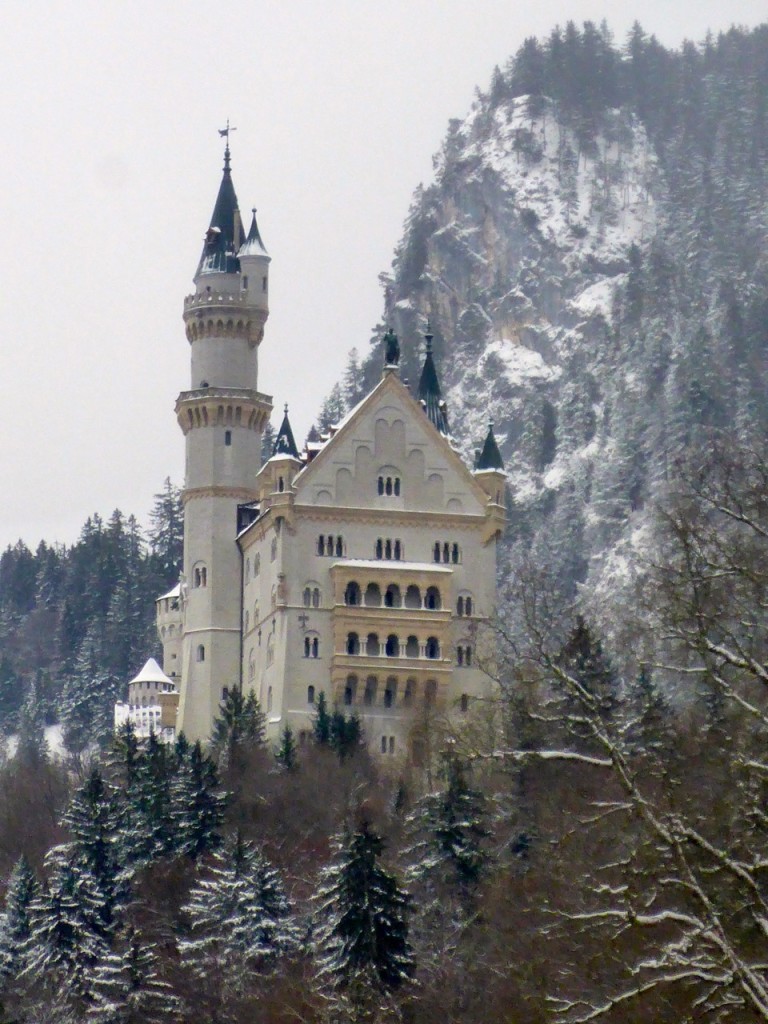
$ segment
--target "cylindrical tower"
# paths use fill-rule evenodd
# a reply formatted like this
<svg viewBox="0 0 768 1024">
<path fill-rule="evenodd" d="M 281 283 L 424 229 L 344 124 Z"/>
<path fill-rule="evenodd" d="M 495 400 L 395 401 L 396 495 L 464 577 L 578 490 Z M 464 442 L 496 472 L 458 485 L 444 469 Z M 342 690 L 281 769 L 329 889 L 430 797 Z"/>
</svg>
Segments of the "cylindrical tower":
<svg viewBox="0 0 768 1024">
<path fill-rule="evenodd" d="M 258 351 L 268 313 L 268 272 L 270 258 L 261 240 L 254 215 L 249 235 L 245 238 L 231 175 L 229 148 L 227 144 L 222 180 L 194 282 L 196 291 L 184 300 L 184 320 L 191 349 L 191 388 L 181 393 L 176 404 L 177 419 L 186 439 L 184 503 L 184 568 L 181 595 L 184 619 L 179 716 L 176 728 L 192 740 L 207 739 L 225 689 L 238 685 L 240 669 L 240 558 L 236 540 L 238 504 L 255 498 L 254 481 L 261 464 L 261 436 L 271 411 L 271 399 L 257 391 Z"/>
</svg>

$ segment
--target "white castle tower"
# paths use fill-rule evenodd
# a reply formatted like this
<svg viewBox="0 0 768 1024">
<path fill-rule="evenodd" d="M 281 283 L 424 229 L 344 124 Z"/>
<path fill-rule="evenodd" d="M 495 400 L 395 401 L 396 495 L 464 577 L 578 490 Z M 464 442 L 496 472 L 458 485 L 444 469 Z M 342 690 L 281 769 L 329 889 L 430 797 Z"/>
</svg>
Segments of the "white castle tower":
<svg viewBox="0 0 768 1024">
<path fill-rule="evenodd" d="M 255 499 L 255 478 L 261 464 L 261 435 L 271 411 L 271 398 L 258 392 L 258 351 L 268 314 L 269 257 L 259 234 L 254 209 L 249 234 L 244 234 L 230 168 L 230 154 L 227 136 L 222 180 L 194 280 L 195 292 L 184 301 L 184 320 L 191 349 L 191 387 L 179 395 L 175 411 L 186 440 L 184 503 L 184 564 L 180 598 L 184 625 L 181 647 L 181 688 L 177 729 L 193 740 L 207 738 L 225 689 L 239 685 L 241 658 L 241 564 L 236 538 L 238 504 Z"/>
</svg>

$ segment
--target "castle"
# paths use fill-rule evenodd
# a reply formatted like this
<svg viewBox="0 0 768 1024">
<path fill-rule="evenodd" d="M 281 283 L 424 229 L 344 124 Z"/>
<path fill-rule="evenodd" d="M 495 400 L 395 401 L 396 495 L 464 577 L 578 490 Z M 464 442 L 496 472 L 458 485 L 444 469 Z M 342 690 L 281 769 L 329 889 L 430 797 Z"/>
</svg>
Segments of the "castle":
<svg viewBox="0 0 768 1024">
<path fill-rule="evenodd" d="M 407 755 L 410 726 L 418 709 L 433 707 L 461 715 L 490 685 L 477 663 L 476 634 L 495 608 L 496 542 L 505 524 L 503 465 L 491 426 L 473 471 L 468 469 L 452 445 L 428 332 L 424 367 L 415 397 L 398 375 L 399 346 L 391 331 L 385 338 L 382 380 L 326 436 L 298 451 L 286 408 L 270 459 L 261 465 L 262 433 L 271 416 L 272 398 L 258 391 L 258 354 L 268 316 L 270 257 L 261 238 L 254 211 L 247 234 L 242 223 L 232 180 L 228 139 L 222 179 L 194 279 L 195 291 L 184 301 L 184 321 L 191 354 L 191 382 L 175 403 L 186 446 L 183 573 L 179 586 L 157 600 L 157 624 L 163 647 L 164 680 L 150 673 L 167 693 L 166 681 L 178 684 L 177 731 L 205 740 L 229 688 L 255 689 L 273 737 L 287 724 L 301 740 L 311 731 L 316 700 L 323 691 L 330 703 L 360 714 L 370 748 L 386 755 Z"/>
</svg>

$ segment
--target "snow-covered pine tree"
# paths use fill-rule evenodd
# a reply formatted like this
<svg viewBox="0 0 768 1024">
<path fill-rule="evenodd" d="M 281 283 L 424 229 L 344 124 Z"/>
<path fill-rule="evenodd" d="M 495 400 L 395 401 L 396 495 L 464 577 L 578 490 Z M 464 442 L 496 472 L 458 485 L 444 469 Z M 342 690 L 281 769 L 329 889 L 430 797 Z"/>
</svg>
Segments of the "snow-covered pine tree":
<svg viewBox="0 0 768 1024">
<path fill-rule="evenodd" d="M 179 761 L 152 732 L 141 748 L 135 772 L 135 780 L 128 790 L 127 797 L 126 824 L 123 834 L 126 864 L 150 864 L 155 859 L 166 855 L 173 850 L 176 837 L 171 817 L 171 788 L 175 773 L 179 770 Z"/>
<path fill-rule="evenodd" d="M 221 995 L 242 993 L 255 976 L 269 973 L 281 957 L 296 947 L 299 936 L 279 874 L 253 845 L 244 841 L 238 831 L 213 857 L 209 872 L 193 886 L 183 912 L 189 920 L 189 937 L 179 945 L 184 959 L 202 981 L 221 986 Z"/>
<path fill-rule="evenodd" d="M 121 949 L 106 953 L 94 968 L 92 976 L 92 1003 L 85 1018 L 88 1024 L 166 1024 L 179 1018 L 179 1001 L 170 985 L 162 979 L 158 971 L 158 959 L 153 946 L 144 944 L 133 928 L 128 930 Z"/>
<path fill-rule="evenodd" d="M 101 915 L 107 929 L 113 924 L 116 907 L 128 897 L 128 885 L 123 866 L 123 828 L 125 817 L 124 808 L 116 790 L 105 781 L 99 769 L 94 768 L 85 782 L 74 795 L 63 817 L 72 837 L 72 843 L 76 856 L 88 869 L 98 885 L 102 895 Z"/>
<path fill-rule="evenodd" d="M 347 406 L 341 384 L 336 383 L 333 387 L 321 406 L 317 421 L 318 428 L 321 434 L 327 432 L 333 426 L 341 421 L 347 412 Z"/>
<path fill-rule="evenodd" d="M 177 851 L 193 858 L 216 849 L 221 843 L 221 828 L 226 797 L 221 791 L 215 763 L 203 751 L 198 740 L 190 751 L 188 758 L 179 767 L 171 784 L 171 817 L 174 847 Z"/>
<path fill-rule="evenodd" d="M 91 1001 L 91 983 L 93 969 L 109 949 L 110 931 L 105 927 L 101 908 L 102 892 L 88 868 L 79 861 L 72 845 L 55 847 L 46 857 L 46 867 L 50 874 L 48 884 L 32 901 L 30 909 L 30 936 L 27 946 L 28 961 L 22 975 L 31 980 L 36 989 L 54 992 L 56 1002 L 60 1004 L 88 1005 Z"/>
<path fill-rule="evenodd" d="M 408 939 L 409 896 L 379 863 L 383 850 L 382 838 L 364 820 L 359 829 L 338 842 L 336 861 L 325 869 L 317 897 L 317 931 L 315 941 L 319 981 L 334 991 L 348 993 L 353 1000 L 365 1001 L 374 993 L 387 993 L 399 988 L 414 975 L 416 958 Z"/>
<path fill-rule="evenodd" d="M 23 854 L 15 865 L 10 877 L 6 894 L 4 911 L 0 918 L 0 994 L 25 967 L 27 956 L 27 945 L 31 931 L 31 905 L 39 894 L 39 885 L 26 858 Z"/>
<path fill-rule="evenodd" d="M 183 505 L 181 499 L 181 489 L 172 483 L 168 476 L 164 481 L 162 491 L 154 495 L 154 504 L 150 514 L 149 540 L 151 555 L 156 570 L 165 584 L 172 587 L 178 579 L 183 557 Z"/>
<path fill-rule="evenodd" d="M 221 765 L 231 764 L 236 748 L 254 747 L 264 745 L 266 733 L 266 720 L 254 691 L 250 691 L 245 698 L 241 689 L 237 687 L 229 691 L 221 707 L 219 716 L 214 720 L 211 737 L 211 746 Z"/>
<path fill-rule="evenodd" d="M 406 827 L 411 839 L 409 877 L 415 881 L 440 882 L 453 888 L 458 886 L 464 894 L 479 881 L 488 861 L 486 845 L 490 832 L 487 826 L 487 803 L 483 794 L 469 785 L 464 765 L 457 756 L 444 756 L 442 772 L 446 788 L 422 798 L 407 818 Z"/>
</svg>

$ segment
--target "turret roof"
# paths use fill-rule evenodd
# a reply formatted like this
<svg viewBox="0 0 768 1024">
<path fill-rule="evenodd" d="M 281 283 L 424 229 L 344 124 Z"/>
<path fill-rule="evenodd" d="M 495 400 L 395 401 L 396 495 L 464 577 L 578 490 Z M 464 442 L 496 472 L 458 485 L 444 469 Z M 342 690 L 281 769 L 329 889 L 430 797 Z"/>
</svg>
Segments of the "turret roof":
<svg viewBox="0 0 768 1024">
<path fill-rule="evenodd" d="M 253 207 L 251 225 L 246 240 L 239 249 L 238 256 L 269 256 L 260 235 L 256 218 L 256 209 Z"/>
<path fill-rule="evenodd" d="M 489 423 L 488 433 L 485 440 L 483 448 L 477 460 L 475 470 L 504 470 L 503 460 L 496 441 L 493 430 L 493 424 Z"/>
<path fill-rule="evenodd" d="M 152 657 L 146 663 L 141 670 L 129 683 L 146 682 L 159 682 L 174 685 L 173 680 L 168 677 Z"/>
<path fill-rule="evenodd" d="M 272 454 L 273 456 L 285 455 L 293 458 L 299 460 L 300 456 L 293 435 L 288 416 L 288 407 L 286 403 L 284 411 L 284 417 L 275 441 Z"/>
<path fill-rule="evenodd" d="M 239 270 L 237 252 L 242 242 L 242 230 L 238 202 L 231 176 L 229 145 L 225 150 L 223 174 L 214 208 L 197 271 L 197 275 L 207 273 L 233 273 Z"/>
<path fill-rule="evenodd" d="M 426 347 L 425 359 L 419 383 L 417 397 L 428 417 L 441 434 L 447 436 L 449 431 L 446 404 L 443 399 L 435 365 L 432 354 L 432 344 L 433 336 L 428 328 L 425 335 Z"/>
</svg>

